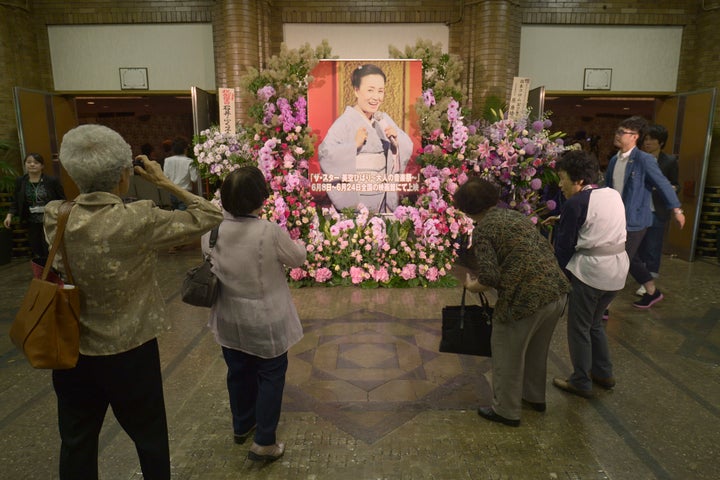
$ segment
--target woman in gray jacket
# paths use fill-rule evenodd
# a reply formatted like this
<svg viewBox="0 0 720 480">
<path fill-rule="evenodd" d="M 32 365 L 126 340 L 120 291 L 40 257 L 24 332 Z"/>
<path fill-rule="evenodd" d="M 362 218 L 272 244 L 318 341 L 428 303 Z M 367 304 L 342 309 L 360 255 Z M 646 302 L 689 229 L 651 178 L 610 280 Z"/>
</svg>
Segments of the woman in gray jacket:
<svg viewBox="0 0 720 480">
<path fill-rule="evenodd" d="M 257 167 L 246 166 L 233 171 L 225 180 L 221 188 L 224 219 L 220 226 L 217 242 L 211 253 L 215 272 L 220 282 L 218 298 L 211 311 L 209 326 L 221 347 L 228 369 L 227 379 L 235 442 L 241 445 L 253 434 L 254 441 L 248 454 L 248 459 L 274 461 L 284 454 L 284 444 L 277 442 L 276 431 L 279 420 L 286 372 L 288 364 L 287 351 L 302 338 L 303 331 L 287 284 L 285 266 L 298 267 L 304 263 L 306 256 L 305 246 L 291 239 L 288 233 L 276 224 L 257 217 L 270 194 L 264 176 Z M 209 233 L 202 240 L 204 253 L 209 253 Z"/>
</svg>

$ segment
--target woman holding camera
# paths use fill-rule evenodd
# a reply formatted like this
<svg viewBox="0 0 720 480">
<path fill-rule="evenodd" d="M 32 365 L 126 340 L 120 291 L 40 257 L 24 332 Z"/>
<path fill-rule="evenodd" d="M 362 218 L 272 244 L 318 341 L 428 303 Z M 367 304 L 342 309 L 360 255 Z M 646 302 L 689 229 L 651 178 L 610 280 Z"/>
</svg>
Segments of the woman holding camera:
<svg viewBox="0 0 720 480">
<path fill-rule="evenodd" d="M 127 191 L 133 170 L 131 149 L 117 132 L 101 125 L 81 125 L 65 133 L 60 150 L 60 162 L 81 191 L 68 218 L 64 239 L 69 265 L 81 296 L 80 329 L 80 356 L 76 368 L 53 371 L 52 377 L 58 403 L 58 421 L 61 440 L 60 480 L 79 479 L 96 480 L 98 476 L 98 438 L 109 405 L 120 424 L 134 442 L 145 480 L 170 480 L 170 463 L 167 428 L 157 336 L 169 327 L 165 317 L 164 299 L 156 275 L 158 251 L 179 243 L 188 243 L 221 222 L 222 214 L 212 203 L 173 184 L 163 173 L 158 163 L 141 156 L 142 166 L 135 166 L 134 171 L 150 182 L 173 193 L 187 203 L 188 211 L 165 211 L 147 199 L 125 204 L 122 198 Z M 49 242 L 54 239 L 57 229 L 58 211 L 63 202 L 56 201 L 48 204 L 45 210 L 45 231 Z M 59 251 L 54 265 L 63 271 L 62 258 Z"/>
</svg>

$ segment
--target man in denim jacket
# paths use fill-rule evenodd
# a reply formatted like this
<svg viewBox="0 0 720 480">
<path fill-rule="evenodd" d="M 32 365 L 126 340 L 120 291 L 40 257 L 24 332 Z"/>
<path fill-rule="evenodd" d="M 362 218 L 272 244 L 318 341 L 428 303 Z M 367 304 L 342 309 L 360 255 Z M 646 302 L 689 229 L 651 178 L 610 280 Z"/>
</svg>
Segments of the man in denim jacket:
<svg viewBox="0 0 720 480">
<path fill-rule="evenodd" d="M 653 277 L 636 254 L 648 227 L 652 226 L 652 190 L 655 188 L 681 229 L 684 225 L 685 217 L 680 202 L 671 184 L 663 174 L 653 156 L 635 147 L 642 142 L 647 128 L 646 120 L 638 116 L 633 116 L 621 122 L 615 134 L 614 145 L 620 149 L 610 161 L 605 176 L 606 185 L 620 192 L 625 207 L 627 235 L 626 250 L 631 261 L 629 272 L 637 282 L 645 287 L 646 292 L 641 299 L 633 303 L 635 307 L 645 309 L 650 307 L 664 298 L 663 294 L 656 288 Z"/>
</svg>

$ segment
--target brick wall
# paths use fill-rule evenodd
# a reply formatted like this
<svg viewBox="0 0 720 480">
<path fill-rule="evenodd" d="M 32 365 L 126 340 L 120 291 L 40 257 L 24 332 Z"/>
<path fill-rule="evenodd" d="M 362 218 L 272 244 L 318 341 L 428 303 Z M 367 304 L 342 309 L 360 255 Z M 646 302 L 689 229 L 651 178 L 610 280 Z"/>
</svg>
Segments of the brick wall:
<svg viewBox="0 0 720 480">
<path fill-rule="evenodd" d="M 714 115 L 713 142 L 710 153 L 710 162 L 707 174 L 706 185 L 720 186 L 720 31 L 718 27 L 720 23 L 720 1 L 716 1 L 714 10 L 702 12 L 698 15 L 697 30 L 698 46 L 686 63 L 694 63 L 693 72 L 694 82 L 688 82 L 691 89 L 703 89 L 715 86 L 717 93 Z M 705 1 L 706 7 L 713 2 Z"/>
<path fill-rule="evenodd" d="M 6 140 L 17 141 L 18 137 L 13 99 L 13 86 L 24 86 L 34 89 L 47 89 L 46 76 L 47 67 L 41 60 L 40 50 L 31 12 L 22 5 L 26 2 L 0 2 L 0 64 L 3 70 L 0 76 L 0 139 Z M 13 159 L 16 163 L 15 167 L 21 172 L 21 160 L 18 153 L 18 157 Z"/>
<path fill-rule="evenodd" d="M 423 22 L 444 23 L 450 26 L 449 50 L 463 57 L 467 67 L 465 74 L 466 90 L 476 110 L 488 94 L 507 96 L 518 67 L 520 24 L 648 25 L 682 25 L 684 29 L 678 87 L 680 92 L 720 86 L 719 47 L 720 0 L 704 0 L 705 12 L 698 1 L 678 0 L 574 0 L 496 0 L 474 1 L 446 0 L 360 0 L 348 1 L 310 0 L 301 2 L 294 0 L 181 0 L 155 1 L 73 0 L 60 2 L 55 0 L 0 0 L 0 55 L 6 72 L 0 81 L 0 138 L 16 136 L 10 87 L 17 85 L 50 90 L 52 83 L 46 24 L 102 24 L 188 22 L 215 22 L 217 85 L 232 86 L 250 63 L 262 67 L 269 56 L 279 52 L 283 23 L 396 23 Z M 249 21 L 239 14 L 235 23 L 220 21 L 225 9 L 253 9 Z M 715 184 L 720 184 L 720 169 L 714 160 L 710 177 Z M 716 130 L 720 130 L 720 110 L 715 117 Z M 228 57 L 217 58 L 220 46 Z M 234 28 L 241 28 L 235 36 L 227 35 Z M 719 144 L 713 151 L 713 158 L 718 158 Z M 232 39 L 222 43 L 221 38 Z"/>
</svg>

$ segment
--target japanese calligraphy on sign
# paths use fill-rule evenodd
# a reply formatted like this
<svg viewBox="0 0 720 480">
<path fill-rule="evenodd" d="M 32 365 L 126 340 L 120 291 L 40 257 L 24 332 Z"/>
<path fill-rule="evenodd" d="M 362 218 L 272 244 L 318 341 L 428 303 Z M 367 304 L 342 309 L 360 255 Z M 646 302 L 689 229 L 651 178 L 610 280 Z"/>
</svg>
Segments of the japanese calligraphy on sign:
<svg viewBox="0 0 720 480">
<path fill-rule="evenodd" d="M 235 99 L 235 90 L 232 88 L 218 88 L 219 96 L 219 127 L 222 133 L 232 134 L 236 134 Z"/>
<path fill-rule="evenodd" d="M 524 116 L 526 112 L 529 91 L 530 89 L 531 79 L 523 77 L 514 77 L 513 82 L 511 98 L 508 107 L 508 117 L 516 119 Z"/>
</svg>

